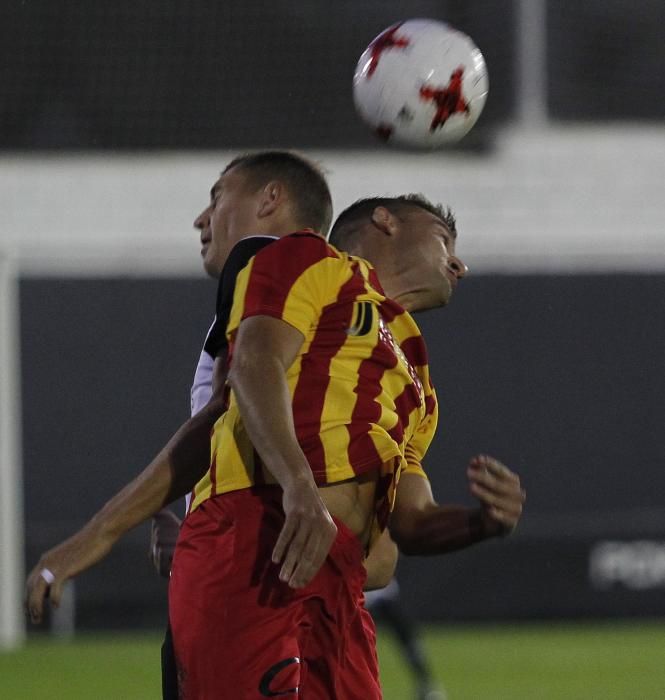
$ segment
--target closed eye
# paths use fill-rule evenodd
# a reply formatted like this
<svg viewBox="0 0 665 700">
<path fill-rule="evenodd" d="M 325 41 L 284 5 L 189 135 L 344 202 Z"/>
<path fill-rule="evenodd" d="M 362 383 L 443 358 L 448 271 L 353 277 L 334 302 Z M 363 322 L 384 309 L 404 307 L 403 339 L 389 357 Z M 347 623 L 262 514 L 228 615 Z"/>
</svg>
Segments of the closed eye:
<svg viewBox="0 0 665 700">
<path fill-rule="evenodd" d="M 219 185 L 214 185 L 210 192 L 210 203 L 211 207 L 214 207 L 219 197 L 221 189 Z"/>
</svg>

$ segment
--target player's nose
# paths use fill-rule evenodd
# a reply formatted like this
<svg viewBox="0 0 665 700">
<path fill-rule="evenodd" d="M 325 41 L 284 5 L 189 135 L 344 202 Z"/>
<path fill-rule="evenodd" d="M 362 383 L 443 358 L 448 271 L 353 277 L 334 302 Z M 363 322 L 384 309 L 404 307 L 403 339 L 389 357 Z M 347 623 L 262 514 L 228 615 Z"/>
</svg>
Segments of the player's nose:
<svg viewBox="0 0 665 700">
<path fill-rule="evenodd" d="M 204 229 L 207 225 L 209 221 L 210 215 L 210 208 L 206 207 L 196 218 L 194 221 L 193 226 L 200 231 Z"/>
<path fill-rule="evenodd" d="M 466 276 L 468 271 L 468 267 L 457 256 L 451 255 L 448 259 L 447 266 L 453 273 L 457 279 L 461 279 Z"/>
</svg>

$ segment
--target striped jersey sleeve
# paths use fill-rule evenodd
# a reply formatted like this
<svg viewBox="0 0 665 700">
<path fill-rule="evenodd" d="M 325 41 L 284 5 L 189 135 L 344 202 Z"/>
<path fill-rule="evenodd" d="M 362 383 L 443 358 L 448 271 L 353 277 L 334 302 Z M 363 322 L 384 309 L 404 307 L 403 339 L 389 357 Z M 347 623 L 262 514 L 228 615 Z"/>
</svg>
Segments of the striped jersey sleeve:
<svg viewBox="0 0 665 700">
<path fill-rule="evenodd" d="M 425 416 L 406 445 L 404 455 L 405 459 L 405 463 L 402 470 L 402 474 L 416 474 L 426 479 L 429 479 L 422 465 L 422 461 L 433 438 L 436 430 L 438 411 L 436 401 L 434 401 L 432 407 L 432 412 Z"/>
<path fill-rule="evenodd" d="M 419 331 L 405 340 L 401 343 L 401 348 L 411 364 L 416 370 L 421 379 L 425 412 L 410 438 L 405 444 L 404 455 L 404 462 L 402 473 L 416 474 L 424 478 L 428 479 L 427 475 L 421 464 L 436 432 L 438 420 L 438 405 L 435 390 L 430 378 L 429 365 L 426 346 L 423 338 Z"/>
<path fill-rule="evenodd" d="M 231 341 L 241 321 L 252 316 L 265 315 L 277 318 L 289 324 L 305 335 L 317 322 L 325 305 L 329 302 L 332 295 L 338 293 L 338 281 L 329 277 L 326 261 L 336 258 L 336 253 L 321 236 L 311 233 L 295 233 L 280 239 L 257 253 L 246 268 L 238 275 L 232 309 L 226 334 Z"/>
</svg>

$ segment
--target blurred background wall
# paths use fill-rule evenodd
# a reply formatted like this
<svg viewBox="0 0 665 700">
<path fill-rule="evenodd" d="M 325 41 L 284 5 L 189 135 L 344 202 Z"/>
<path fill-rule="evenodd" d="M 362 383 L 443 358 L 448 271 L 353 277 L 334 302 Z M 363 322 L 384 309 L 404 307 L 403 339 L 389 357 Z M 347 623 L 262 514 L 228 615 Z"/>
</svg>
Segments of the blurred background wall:
<svg viewBox="0 0 665 700">
<path fill-rule="evenodd" d="M 218 173 L 236 152 L 259 147 L 301 148 L 328 168 L 337 213 L 359 196 L 417 191 L 455 207 L 460 231 L 458 251 L 472 269 L 450 307 L 421 317 L 442 406 L 440 432 L 426 462 L 439 500 L 469 502 L 464 479 L 465 461 L 476 452 L 492 453 L 521 473 L 529 498 L 523 522 L 513 538 L 440 559 L 401 561 L 399 575 L 407 607 L 424 619 L 515 619 L 665 615 L 665 468 L 663 358 L 665 354 L 665 197 L 665 5 L 659 2 L 486 0 L 426 2 L 160 2 L 0 2 L 0 247 L 15 259 L 19 283 L 26 562 L 31 567 L 39 553 L 70 533 L 149 460 L 188 415 L 188 389 L 202 340 L 214 312 L 215 286 L 201 272 L 196 232 L 190 227 Z M 429 155 L 392 151 L 375 142 L 352 112 L 351 79 L 356 60 L 370 39 L 396 20 L 419 16 L 443 19 L 471 34 L 486 56 L 490 77 L 490 96 L 480 122 L 457 148 Z M 162 624 L 165 616 L 165 584 L 154 576 L 147 559 L 148 529 L 139 527 L 104 563 L 77 581 L 77 624 L 88 627 Z"/>
</svg>

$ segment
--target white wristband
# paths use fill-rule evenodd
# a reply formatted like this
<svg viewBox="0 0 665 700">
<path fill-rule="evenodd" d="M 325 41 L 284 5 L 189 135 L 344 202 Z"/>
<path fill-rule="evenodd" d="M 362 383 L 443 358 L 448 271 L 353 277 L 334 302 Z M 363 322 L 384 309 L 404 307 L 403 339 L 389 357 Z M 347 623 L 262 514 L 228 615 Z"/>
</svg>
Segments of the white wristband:
<svg viewBox="0 0 665 700">
<path fill-rule="evenodd" d="M 52 571 L 47 568 L 43 568 L 40 572 L 39 576 L 40 575 L 49 586 L 55 581 L 55 576 Z"/>
</svg>

